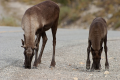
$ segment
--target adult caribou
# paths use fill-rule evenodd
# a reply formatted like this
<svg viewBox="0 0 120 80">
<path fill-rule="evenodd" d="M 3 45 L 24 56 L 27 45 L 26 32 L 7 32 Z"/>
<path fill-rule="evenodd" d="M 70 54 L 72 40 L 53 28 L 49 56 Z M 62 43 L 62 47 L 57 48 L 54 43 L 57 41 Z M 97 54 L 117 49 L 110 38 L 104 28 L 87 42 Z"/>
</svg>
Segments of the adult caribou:
<svg viewBox="0 0 120 80">
<path fill-rule="evenodd" d="M 50 66 L 55 67 L 55 54 L 56 38 L 57 27 L 58 23 L 59 15 L 60 10 L 58 5 L 54 2 L 49 0 L 47 1 L 45 1 L 38 4 L 26 10 L 25 14 L 23 15 L 22 22 L 21 26 L 24 32 L 24 42 L 22 39 L 22 43 L 24 50 L 25 61 L 24 62 L 25 68 L 29 68 L 30 70 L 31 66 L 32 59 L 35 53 L 35 58 L 34 65 L 36 68 L 38 64 L 41 63 L 41 59 L 45 45 L 46 45 L 47 39 L 46 33 L 45 31 L 49 30 L 51 28 L 53 39 L 53 54 L 51 64 Z M 42 36 L 43 41 L 41 49 L 39 56 L 40 57 L 36 57 L 38 56 L 39 45 L 40 39 Z M 36 35 L 36 39 L 35 37 Z"/>
<path fill-rule="evenodd" d="M 101 58 L 101 54 L 103 49 L 102 45 L 104 41 L 104 48 L 106 59 L 105 65 L 105 69 L 109 69 L 109 65 L 107 57 L 107 24 L 106 22 L 103 18 L 99 17 L 98 17 L 94 19 L 90 27 L 89 32 L 88 44 L 87 53 L 87 54 L 86 69 L 89 70 L 90 68 L 90 57 L 89 59 L 90 50 L 91 50 L 93 62 L 92 65 L 91 70 L 95 70 L 93 69 L 98 70 L 100 70 L 101 66 L 100 62 Z"/>
</svg>

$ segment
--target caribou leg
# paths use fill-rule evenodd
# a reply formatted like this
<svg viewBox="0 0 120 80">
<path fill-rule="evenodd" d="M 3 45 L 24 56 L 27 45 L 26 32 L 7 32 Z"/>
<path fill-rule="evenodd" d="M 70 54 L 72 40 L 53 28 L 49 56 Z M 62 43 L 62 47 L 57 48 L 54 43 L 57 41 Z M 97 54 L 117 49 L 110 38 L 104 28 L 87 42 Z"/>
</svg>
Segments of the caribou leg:
<svg viewBox="0 0 120 80">
<path fill-rule="evenodd" d="M 51 61 L 51 64 L 50 67 L 52 66 L 52 67 L 55 67 L 56 64 L 56 62 L 55 62 L 56 32 L 57 32 L 57 25 L 59 24 L 56 22 L 56 24 L 51 29 L 52 30 L 52 36 L 53 36 L 53 56 L 52 56 L 52 61 Z M 56 20 L 57 21 L 57 20 Z"/>
<path fill-rule="evenodd" d="M 109 65 L 107 57 L 107 35 L 104 40 L 104 48 L 106 59 L 105 65 L 105 69 L 109 69 Z"/>
<path fill-rule="evenodd" d="M 39 44 L 41 36 L 40 34 L 37 34 L 37 37 L 35 42 L 37 49 L 35 49 L 35 58 L 34 65 L 33 66 L 37 67 L 37 59 L 39 48 Z"/>
<path fill-rule="evenodd" d="M 37 61 L 40 65 L 41 62 L 41 59 L 44 49 L 45 46 L 47 41 L 48 40 L 45 32 L 43 32 L 42 34 L 43 44 L 42 42 L 42 47 L 40 52 L 39 57 Z"/>
<path fill-rule="evenodd" d="M 87 53 L 87 58 L 86 65 L 86 69 L 89 70 L 90 68 L 90 57 L 89 56 L 90 52 L 91 42 L 92 41 L 88 40 L 88 44 Z"/>
</svg>

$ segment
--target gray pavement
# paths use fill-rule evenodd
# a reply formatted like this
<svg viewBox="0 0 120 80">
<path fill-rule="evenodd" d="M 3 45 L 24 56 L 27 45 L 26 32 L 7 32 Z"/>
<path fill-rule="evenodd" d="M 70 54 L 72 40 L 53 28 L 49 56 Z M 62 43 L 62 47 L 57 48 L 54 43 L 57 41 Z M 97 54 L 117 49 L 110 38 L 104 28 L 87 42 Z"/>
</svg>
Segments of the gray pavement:
<svg viewBox="0 0 120 80">
<path fill-rule="evenodd" d="M 53 48 L 52 47 L 52 35 L 51 30 L 47 31 L 47 35 L 48 39 L 45 49 L 43 53 L 42 62 L 43 63 L 39 65 L 37 69 L 24 69 L 23 64 L 24 59 L 23 50 L 25 49 L 21 48 L 21 39 L 23 39 L 23 32 L 21 28 L 19 27 L 0 27 L 0 80 L 120 80 L 120 57 L 119 59 L 120 53 L 120 31 L 108 31 L 108 57 L 110 68 L 108 72 L 105 71 L 105 55 L 103 50 L 101 62 L 102 68 L 103 69 L 99 72 L 96 71 L 92 72 L 86 71 L 85 66 L 86 64 L 87 48 L 88 30 L 76 29 L 58 29 L 57 34 L 56 53 L 56 67 L 54 68 L 49 68 L 52 57 Z M 41 45 L 42 41 L 40 44 Z M 34 63 L 34 58 L 33 61 Z"/>
</svg>

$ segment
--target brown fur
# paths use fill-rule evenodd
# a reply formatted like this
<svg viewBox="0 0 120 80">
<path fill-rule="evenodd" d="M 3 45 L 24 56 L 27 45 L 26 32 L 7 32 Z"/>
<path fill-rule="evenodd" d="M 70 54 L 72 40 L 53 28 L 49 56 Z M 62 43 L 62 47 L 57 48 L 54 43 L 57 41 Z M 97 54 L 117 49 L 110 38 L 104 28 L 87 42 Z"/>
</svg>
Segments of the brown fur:
<svg viewBox="0 0 120 80">
<path fill-rule="evenodd" d="M 60 10 L 58 5 L 52 1 L 50 0 L 46 1 L 45 1 L 34 6 L 26 10 L 26 11 L 22 19 L 22 24 L 21 26 L 24 31 L 25 37 L 25 41 L 23 47 L 27 48 L 30 47 L 32 49 L 36 49 L 34 48 L 38 49 L 36 51 L 36 57 L 34 65 L 37 66 L 38 63 L 36 62 L 39 61 L 41 61 L 42 52 L 43 52 L 47 39 L 47 37 L 45 31 L 49 30 L 51 27 L 52 31 L 53 37 L 53 42 L 54 46 L 53 44 L 54 47 L 53 48 L 55 49 L 56 39 L 56 35 L 57 27 L 58 23 L 59 13 Z M 40 55 L 38 60 L 37 59 L 37 55 L 39 47 L 39 43 L 40 39 L 41 35 L 43 39 L 43 45 L 41 49 L 41 57 Z M 36 42 L 35 39 L 35 35 L 37 35 Z M 51 64 L 51 66 L 56 66 L 53 64 Z M 55 53 L 55 52 L 54 50 L 54 55 Z"/>
<path fill-rule="evenodd" d="M 90 61 L 89 57 L 90 49 L 91 47 L 92 58 L 93 56 L 93 62 L 91 70 L 92 68 L 92 70 L 96 69 L 100 69 L 100 65 L 101 67 L 100 62 L 102 50 L 102 44 L 104 41 L 104 46 L 106 57 L 106 69 L 110 68 L 109 67 L 108 61 L 107 58 L 107 24 L 105 20 L 103 18 L 99 17 L 97 18 L 95 18 L 92 23 L 89 30 L 88 46 L 87 50 L 88 56 L 87 54 L 88 57 L 87 58 L 86 69 L 90 69 Z"/>
<path fill-rule="evenodd" d="M 90 27 L 89 34 L 89 40 L 91 40 L 93 50 L 94 49 L 95 50 L 99 50 L 100 48 L 100 43 L 101 39 L 103 39 L 107 34 L 107 25 L 105 21 L 104 23 L 104 19 L 99 17 L 97 18 L 95 18 L 92 23 Z"/>
</svg>

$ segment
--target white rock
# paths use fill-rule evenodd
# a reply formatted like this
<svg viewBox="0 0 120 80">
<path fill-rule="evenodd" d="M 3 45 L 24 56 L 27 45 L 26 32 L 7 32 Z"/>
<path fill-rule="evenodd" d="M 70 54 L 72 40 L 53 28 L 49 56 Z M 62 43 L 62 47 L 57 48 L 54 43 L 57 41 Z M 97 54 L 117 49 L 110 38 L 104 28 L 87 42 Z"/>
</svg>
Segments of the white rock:
<svg viewBox="0 0 120 80">
<path fill-rule="evenodd" d="M 76 77 L 72 78 L 75 80 L 78 80 L 78 78 Z"/>
<path fill-rule="evenodd" d="M 93 76 L 93 74 L 88 75 L 91 76 Z"/>
<path fill-rule="evenodd" d="M 105 71 L 104 73 L 105 75 L 109 74 L 109 71 Z"/>
</svg>

